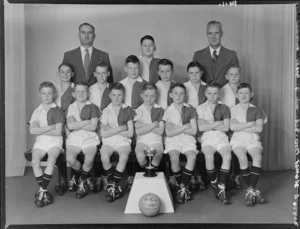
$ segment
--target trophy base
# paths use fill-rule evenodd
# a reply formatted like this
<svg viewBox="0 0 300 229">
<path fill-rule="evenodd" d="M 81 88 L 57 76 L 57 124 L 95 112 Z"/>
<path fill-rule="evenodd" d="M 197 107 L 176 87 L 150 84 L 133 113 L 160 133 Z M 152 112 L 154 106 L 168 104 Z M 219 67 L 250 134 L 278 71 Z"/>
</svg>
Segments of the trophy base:
<svg viewBox="0 0 300 229">
<path fill-rule="evenodd" d="M 157 175 L 154 168 L 148 169 L 150 168 L 145 168 L 145 173 L 142 175 L 145 177 L 156 177 Z"/>
</svg>

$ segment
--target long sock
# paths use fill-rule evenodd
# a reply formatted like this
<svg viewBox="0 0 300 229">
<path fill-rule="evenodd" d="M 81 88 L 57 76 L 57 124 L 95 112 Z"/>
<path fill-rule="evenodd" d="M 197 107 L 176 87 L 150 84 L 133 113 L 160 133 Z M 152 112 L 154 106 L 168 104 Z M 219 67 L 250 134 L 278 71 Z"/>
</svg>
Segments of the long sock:
<svg viewBox="0 0 300 229">
<path fill-rule="evenodd" d="M 85 179 L 89 178 L 90 174 L 90 172 L 84 171 L 82 168 L 81 175 L 80 176 L 82 180 L 87 180 Z"/>
<path fill-rule="evenodd" d="M 255 189 L 256 187 L 257 182 L 258 182 L 259 177 L 261 173 L 261 168 L 253 166 L 252 166 L 251 170 L 250 181 L 249 185 L 253 188 Z"/>
<path fill-rule="evenodd" d="M 42 181 L 41 186 L 43 189 L 47 189 L 47 187 L 52 177 L 53 176 L 45 173 L 44 172 L 43 179 L 43 183 Z"/>
<path fill-rule="evenodd" d="M 81 175 L 82 169 L 81 167 L 79 170 L 77 170 L 73 169 L 74 173 L 73 173 L 75 177 L 75 178 L 77 181 L 80 175 Z"/>
<path fill-rule="evenodd" d="M 216 172 L 215 168 L 211 170 L 206 169 L 208 170 L 206 170 L 207 172 L 207 176 L 210 181 L 215 181 L 216 179 Z"/>
<path fill-rule="evenodd" d="M 186 187 L 188 184 L 192 175 L 192 173 L 194 172 L 187 169 L 185 167 L 182 173 L 182 179 L 181 183 Z"/>
<path fill-rule="evenodd" d="M 245 181 L 247 185 L 248 186 L 249 186 L 250 178 L 250 170 L 248 166 L 246 169 L 241 169 L 241 174 Z"/>
<path fill-rule="evenodd" d="M 177 172 L 173 172 L 173 174 L 178 184 L 181 184 L 182 178 L 182 174 L 180 170 Z"/>
<path fill-rule="evenodd" d="M 113 181 L 114 174 L 114 170 L 113 167 L 111 167 L 107 170 L 105 170 L 106 175 L 108 176 L 108 180 L 111 181 Z"/>
<path fill-rule="evenodd" d="M 223 169 L 221 167 L 220 172 L 219 184 L 220 183 L 226 185 L 227 179 L 229 174 L 229 170 Z"/>
<path fill-rule="evenodd" d="M 120 171 L 116 170 L 113 177 L 113 181 L 118 185 L 120 180 L 121 180 L 123 173 L 124 172 L 118 172 Z"/>
<path fill-rule="evenodd" d="M 42 175 L 38 177 L 35 177 L 36 180 L 40 188 L 41 186 L 42 188 L 43 176 L 43 175 Z"/>
</svg>

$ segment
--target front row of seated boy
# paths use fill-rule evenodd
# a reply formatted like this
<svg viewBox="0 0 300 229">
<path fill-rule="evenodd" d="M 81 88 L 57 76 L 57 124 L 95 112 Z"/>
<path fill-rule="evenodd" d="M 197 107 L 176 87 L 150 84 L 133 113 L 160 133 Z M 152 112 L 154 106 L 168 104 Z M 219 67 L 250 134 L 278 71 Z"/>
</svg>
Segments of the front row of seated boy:
<svg viewBox="0 0 300 229">
<path fill-rule="evenodd" d="M 157 86 L 152 83 L 143 84 L 141 96 L 144 103 L 135 110 L 123 104 L 125 92 L 125 87 L 120 83 L 113 83 L 109 88 L 109 96 L 112 102 L 101 113 L 100 109 L 88 100 L 88 86 L 79 83 L 74 86 L 74 95 L 76 100 L 68 107 L 66 125 L 70 132 L 66 139 L 66 157 L 69 164 L 79 175 L 76 197 L 81 198 L 87 194 L 89 188 L 87 183 L 100 140 L 98 133 L 100 126 L 100 132 L 102 144 L 100 151 L 101 159 L 108 182 L 105 188 L 105 195 L 108 201 L 113 201 L 121 197 L 124 191 L 119 184 L 123 175 L 131 149 L 131 143 L 135 132 L 137 141 L 135 151 L 139 165 L 143 168 L 147 167 L 148 162 L 142 150 L 150 147 L 156 150 L 157 154 L 152 161 L 152 167 L 158 168 L 163 153 L 169 154 L 173 176 L 173 180 L 170 184 L 174 197 L 175 202 L 182 204 L 192 199 L 192 193 L 188 187 L 195 165 L 197 153 L 196 140 L 201 143 L 202 151 L 205 157 L 206 170 L 215 196 L 223 205 L 229 204 L 229 199 L 225 189 L 225 185 L 228 178 L 231 161 L 231 149 L 238 158 L 242 175 L 248 187 L 245 194 L 245 200 L 248 207 L 258 203 L 265 203 L 265 199 L 256 188 L 261 171 L 263 149 L 259 136 L 263 129 L 263 122 L 264 114 L 261 109 L 252 105 L 249 101 L 253 95 L 251 87 L 248 83 L 239 83 L 236 96 L 240 102 L 230 109 L 219 101 L 220 86 L 214 82 L 206 84 L 205 95 L 208 100 L 195 108 L 185 103 L 186 89 L 184 85 L 179 83 L 172 84 L 169 95 L 174 102 L 164 110 L 155 103 L 157 94 Z M 63 141 L 62 132 L 65 118 L 63 112 L 53 101 L 55 93 L 55 86 L 50 82 L 45 82 L 40 85 L 39 91 L 42 103 L 33 113 L 30 122 L 30 133 L 36 135 L 36 141 L 32 150 L 32 166 L 39 188 L 35 195 L 34 203 L 38 208 L 53 202 L 53 197 L 47 189 L 53 173 L 55 162 L 62 149 Z M 214 166 L 214 155 L 218 151 L 222 157 L 222 164 L 218 175 Z M 45 154 L 49 154 L 46 168 L 43 173 L 39 163 Z M 114 152 L 119 153 L 119 160 L 115 168 L 111 165 L 111 157 Z M 184 169 L 181 169 L 180 154 L 184 154 L 187 159 Z M 77 155 L 81 152 L 85 155 L 83 165 L 77 159 Z M 248 166 L 247 151 L 253 159 L 251 171 Z M 230 141 L 225 133 L 229 130 L 234 131 Z"/>
</svg>

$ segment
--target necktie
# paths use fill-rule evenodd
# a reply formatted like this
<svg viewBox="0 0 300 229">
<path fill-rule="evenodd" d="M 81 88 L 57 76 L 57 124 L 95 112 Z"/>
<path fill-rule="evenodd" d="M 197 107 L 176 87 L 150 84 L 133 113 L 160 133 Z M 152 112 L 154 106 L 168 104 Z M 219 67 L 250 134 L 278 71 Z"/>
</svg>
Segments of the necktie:
<svg viewBox="0 0 300 229">
<path fill-rule="evenodd" d="M 86 55 L 85 53 L 84 62 L 84 67 L 86 79 L 88 79 L 88 66 L 89 68 L 90 59 L 89 50 L 87 49 L 85 49 Z"/>
<path fill-rule="evenodd" d="M 214 49 L 212 58 L 214 62 L 216 62 L 218 58 L 217 51 L 215 50 Z"/>
</svg>

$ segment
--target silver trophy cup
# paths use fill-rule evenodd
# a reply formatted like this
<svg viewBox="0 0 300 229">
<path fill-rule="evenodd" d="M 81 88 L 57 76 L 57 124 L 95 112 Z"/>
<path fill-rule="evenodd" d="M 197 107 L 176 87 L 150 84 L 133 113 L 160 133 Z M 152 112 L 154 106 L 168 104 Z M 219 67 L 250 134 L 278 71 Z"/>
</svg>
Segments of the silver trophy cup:
<svg viewBox="0 0 300 229">
<path fill-rule="evenodd" d="M 151 165 L 152 163 L 153 158 L 157 153 L 155 149 L 151 148 L 146 148 L 144 149 L 144 153 L 149 159 L 149 165 L 145 168 L 145 172 L 144 176 L 147 177 L 153 177 L 157 176 L 156 171 L 155 173 L 155 168 Z"/>
</svg>

